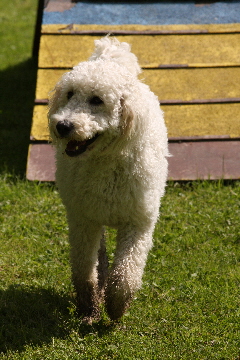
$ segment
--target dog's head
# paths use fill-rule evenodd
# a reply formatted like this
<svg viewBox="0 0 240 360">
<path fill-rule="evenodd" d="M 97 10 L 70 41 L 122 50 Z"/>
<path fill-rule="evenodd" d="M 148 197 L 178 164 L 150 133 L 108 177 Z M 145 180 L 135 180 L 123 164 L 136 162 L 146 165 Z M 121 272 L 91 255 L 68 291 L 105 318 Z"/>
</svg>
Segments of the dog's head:
<svg viewBox="0 0 240 360">
<path fill-rule="evenodd" d="M 70 157 L 74 157 L 84 153 L 88 153 L 95 148 L 103 149 L 119 137 L 130 136 L 134 126 L 133 125 L 135 114 L 133 96 L 138 83 L 137 76 L 140 70 L 136 56 L 130 52 L 129 45 L 107 37 L 95 42 L 96 48 L 89 61 L 81 63 L 74 67 L 73 70 L 63 75 L 63 76 L 56 86 L 54 93 L 50 100 L 49 114 L 48 112 L 50 135 L 54 143 L 60 146 L 63 151 Z"/>
</svg>

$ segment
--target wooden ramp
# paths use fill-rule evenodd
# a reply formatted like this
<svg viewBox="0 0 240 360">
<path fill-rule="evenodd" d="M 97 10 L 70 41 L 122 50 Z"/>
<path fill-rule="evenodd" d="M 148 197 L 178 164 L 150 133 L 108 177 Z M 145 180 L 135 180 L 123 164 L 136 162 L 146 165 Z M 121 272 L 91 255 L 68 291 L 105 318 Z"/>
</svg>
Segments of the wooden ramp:
<svg viewBox="0 0 240 360">
<path fill-rule="evenodd" d="M 54 149 L 48 144 L 47 101 L 48 95 L 61 75 L 81 61 L 87 60 L 94 48 L 93 41 L 111 32 L 121 41 L 126 41 L 132 45 L 132 50 L 137 56 L 143 71 L 140 76 L 151 88 L 159 98 L 161 106 L 165 113 L 165 119 L 168 130 L 170 152 L 172 156 L 169 160 L 169 179 L 176 180 L 217 179 L 240 179 L 240 22 L 228 23 L 228 15 L 224 17 L 224 24 L 174 24 L 159 25 L 157 14 L 161 17 L 166 9 L 162 3 L 155 3 L 155 17 L 150 25 L 143 25 L 136 14 L 136 24 L 85 24 L 74 23 L 78 7 L 90 7 L 89 3 L 73 3 L 69 0 L 50 0 L 44 12 L 41 30 L 35 106 L 34 107 L 27 168 L 27 176 L 28 180 L 55 181 Z M 190 2 L 195 15 L 204 8 L 207 8 L 208 17 L 214 18 L 214 4 L 200 7 Z M 102 11 L 111 7 L 112 12 L 117 11 L 120 18 L 120 2 L 115 10 L 115 4 L 95 3 L 99 6 L 103 5 Z M 141 3 L 145 8 L 146 19 L 149 10 L 152 16 L 153 4 Z M 168 13 L 172 10 L 176 11 L 176 4 L 169 2 Z M 236 2 L 231 6 L 238 6 L 240 15 L 240 3 Z M 184 19 L 186 19 L 190 10 L 186 12 Z M 129 3 L 127 7 L 136 5 Z"/>
</svg>

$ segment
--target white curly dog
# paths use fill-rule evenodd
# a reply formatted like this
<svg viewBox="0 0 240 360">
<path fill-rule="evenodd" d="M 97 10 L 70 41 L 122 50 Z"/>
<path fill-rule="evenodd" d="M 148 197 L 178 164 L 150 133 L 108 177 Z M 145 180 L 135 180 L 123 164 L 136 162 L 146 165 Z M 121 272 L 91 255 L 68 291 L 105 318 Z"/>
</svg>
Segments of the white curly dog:
<svg viewBox="0 0 240 360">
<path fill-rule="evenodd" d="M 70 250 L 73 282 L 77 293 L 77 307 L 84 320 L 89 323 L 100 317 L 99 303 L 104 300 L 108 314 L 112 320 L 119 319 L 127 309 L 136 291 L 141 286 L 142 276 L 148 253 L 152 245 L 152 236 L 159 213 L 160 200 L 164 193 L 167 174 L 167 158 L 168 154 L 167 133 L 158 99 L 145 84 L 138 80 L 137 76 L 141 71 L 136 57 L 130 50 L 130 45 L 110 37 L 105 37 L 95 41 L 95 50 L 88 61 L 80 63 L 69 72 L 65 73 L 55 87 L 55 92 L 50 100 L 49 119 L 49 127 L 52 140 L 56 148 L 56 158 L 57 164 L 56 179 L 63 202 L 66 208 L 69 226 Z M 105 246 L 101 240 L 104 225 L 117 229 L 116 247 L 113 265 L 106 276 Z"/>
</svg>

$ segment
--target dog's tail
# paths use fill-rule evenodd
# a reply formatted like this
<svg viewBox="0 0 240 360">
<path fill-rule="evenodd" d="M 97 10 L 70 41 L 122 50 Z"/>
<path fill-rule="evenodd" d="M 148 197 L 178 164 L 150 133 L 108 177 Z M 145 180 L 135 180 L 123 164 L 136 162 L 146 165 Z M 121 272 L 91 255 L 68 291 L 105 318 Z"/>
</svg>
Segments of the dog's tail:
<svg viewBox="0 0 240 360">
<path fill-rule="evenodd" d="M 99 40 L 95 40 L 95 50 L 89 59 L 90 61 L 94 61 L 98 59 L 106 60 L 115 62 L 122 66 L 126 67 L 129 71 L 131 73 L 136 76 L 142 71 L 139 65 L 137 57 L 131 52 L 131 48 L 129 44 L 125 42 L 120 42 L 115 38 L 107 36 Z"/>
</svg>

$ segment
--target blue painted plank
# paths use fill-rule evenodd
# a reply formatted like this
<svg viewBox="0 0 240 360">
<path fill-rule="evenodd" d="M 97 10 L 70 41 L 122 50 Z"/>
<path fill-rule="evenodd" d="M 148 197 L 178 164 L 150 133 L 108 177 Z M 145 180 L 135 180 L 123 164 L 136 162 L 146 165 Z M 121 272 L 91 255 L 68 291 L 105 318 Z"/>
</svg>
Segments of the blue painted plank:
<svg viewBox="0 0 240 360">
<path fill-rule="evenodd" d="M 43 16 L 43 24 L 98 24 L 113 25 L 130 24 L 153 25 L 188 24 L 219 24 L 240 23 L 240 1 L 224 1 L 211 3 L 203 5 L 195 4 L 195 1 L 186 1 L 178 2 L 174 1 L 156 2 L 132 2 L 128 3 L 119 1 L 113 2 L 85 1 L 76 3 L 71 9 L 60 12 L 55 11 L 53 12 L 45 10 Z"/>
</svg>

